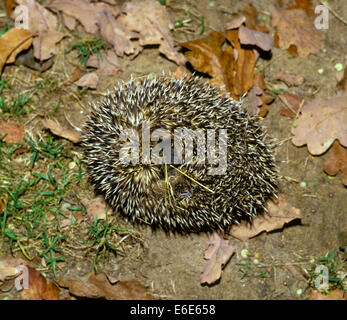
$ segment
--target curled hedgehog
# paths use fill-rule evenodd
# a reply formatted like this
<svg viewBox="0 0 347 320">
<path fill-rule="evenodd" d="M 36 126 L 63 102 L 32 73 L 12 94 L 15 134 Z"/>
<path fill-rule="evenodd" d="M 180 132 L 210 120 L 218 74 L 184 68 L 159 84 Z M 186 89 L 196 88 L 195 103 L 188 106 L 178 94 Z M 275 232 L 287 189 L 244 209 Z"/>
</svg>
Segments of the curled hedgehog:
<svg viewBox="0 0 347 320">
<path fill-rule="evenodd" d="M 278 176 L 271 145 L 265 141 L 265 132 L 258 119 L 247 114 L 240 101 L 235 101 L 196 76 L 178 79 L 164 76 L 152 79 L 148 77 L 116 85 L 114 92 L 110 93 L 102 100 L 92 104 L 92 111 L 84 126 L 82 143 L 86 165 L 91 180 L 97 191 L 103 194 L 107 202 L 116 210 L 133 222 L 144 222 L 155 227 L 161 227 L 167 231 L 196 232 L 218 230 L 228 231 L 232 224 L 238 223 L 243 219 L 250 220 L 264 209 L 264 204 L 269 197 L 276 194 Z"/>
</svg>

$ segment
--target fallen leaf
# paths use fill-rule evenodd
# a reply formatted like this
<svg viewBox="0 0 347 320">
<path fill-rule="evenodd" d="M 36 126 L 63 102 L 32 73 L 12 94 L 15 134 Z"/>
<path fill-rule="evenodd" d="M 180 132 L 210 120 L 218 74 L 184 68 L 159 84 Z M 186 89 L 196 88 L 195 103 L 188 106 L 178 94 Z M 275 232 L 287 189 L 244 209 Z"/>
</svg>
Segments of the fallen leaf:
<svg viewBox="0 0 347 320">
<path fill-rule="evenodd" d="M 309 297 L 309 300 L 347 300 L 347 296 L 342 289 L 336 289 L 329 292 L 329 293 L 325 295 L 320 292 L 317 290 L 312 290 Z"/>
<path fill-rule="evenodd" d="M 325 152 L 333 143 L 337 138 L 343 146 L 347 147 L 347 103 L 346 105 L 347 95 L 345 95 L 325 100 L 318 98 L 314 99 L 313 101 L 303 107 L 301 114 L 296 122 L 296 127 L 291 128 L 294 135 L 292 140 L 293 144 L 297 146 L 307 145 L 309 152 L 313 155 L 319 155 Z"/>
<path fill-rule="evenodd" d="M 11 16 L 14 10 L 17 5 L 15 0 L 5 0 L 4 3 L 7 15 L 9 17 Z"/>
<path fill-rule="evenodd" d="M 298 55 L 305 57 L 311 54 L 318 53 L 321 49 L 322 33 L 318 32 L 311 20 L 308 17 L 304 10 L 300 9 L 282 9 L 271 3 L 269 10 L 272 16 L 272 26 L 277 27 L 278 43 L 279 47 L 283 49 L 287 49 L 294 45 L 297 50 Z"/>
<path fill-rule="evenodd" d="M 226 30 L 226 37 L 231 43 L 235 50 L 237 50 L 237 60 L 235 66 L 235 75 L 233 81 L 232 96 L 235 98 L 239 97 L 248 92 L 251 88 L 253 84 L 254 70 L 256 59 L 254 52 L 250 49 L 244 49 L 241 45 L 239 41 L 238 34 L 239 30 Z"/>
<path fill-rule="evenodd" d="M 74 129 L 69 129 L 64 127 L 59 123 L 51 119 L 43 119 L 42 122 L 45 128 L 49 129 L 52 133 L 58 136 L 62 137 L 71 141 L 74 143 L 76 143 L 80 142 L 82 138 L 82 134 L 78 131 Z"/>
<path fill-rule="evenodd" d="M 284 82 L 287 86 L 299 86 L 304 83 L 305 78 L 302 75 L 292 74 L 285 72 L 281 71 L 279 72 L 275 72 L 271 74 L 271 77 L 274 79 L 280 80 Z"/>
<path fill-rule="evenodd" d="M 277 96 L 280 98 L 280 114 L 283 115 L 287 116 L 290 118 L 294 118 L 296 115 L 300 107 L 303 102 L 303 99 L 295 95 L 291 94 L 282 94 Z"/>
<path fill-rule="evenodd" d="M 329 158 L 325 161 L 323 169 L 327 174 L 331 176 L 335 176 L 340 170 L 342 175 L 342 180 L 345 186 L 346 184 L 347 186 L 347 148 L 342 146 L 339 142 L 338 140 L 335 140 L 332 146 L 331 150 L 329 154 Z"/>
<path fill-rule="evenodd" d="M 174 24 L 165 7 L 155 0 L 131 0 L 124 4 L 121 10 L 121 15 L 116 19 L 127 29 L 133 31 L 138 32 L 139 36 L 139 43 L 141 46 L 152 45 L 159 45 L 159 51 L 169 59 L 180 65 L 184 65 L 186 61 L 184 57 L 181 53 L 178 53 L 174 47 L 174 42 L 170 30 L 170 26 L 173 26 Z"/>
<path fill-rule="evenodd" d="M 23 125 L 15 122 L 13 121 L 1 120 L 0 123 L 0 138 L 5 137 L 3 140 L 8 143 L 19 143 L 23 141 L 25 134 Z"/>
<path fill-rule="evenodd" d="M 77 24 L 77 20 L 75 18 L 64 13 L 62 13 L 63 21 L 64 25 L 70 30 L 74 30 Z"/>
<path fill-rule="evenodd" d="M 295 0 L 295 4 L 292 4 L 288 5 L 287 9 L 303 9 L 310 18 L 315 17 L 315 14 L 312 7 L 312 0 Z"/>
<path fill-rule="evenodd" d="M 269 109 L 268 105 L 274 101 L 274 97 L 270 94 L 266 92 L 265 93 L 266 87 L 266 86 L 264 78 L 265 74 L 264 71 L 255 74 L 253 80 L 253 86 L 250 91 L 249 93 L 251 98 L 252 108 L 252 113 L 253 115 L 257 115 L 261 117 L 265 117 L 265 116 L 269 110 Z"/>
<path fill-rule="evenodd" d="M 5 208 L 5 206 L 8 200 L 8 194 L 5 193 L 1 193 L 0 196 L 0 214 Z"/>
<path fill-rule="evenodd" d="M 33 34 L 29 31 L 25 29 L 20 29 L 12 28 L 0 37 L 0 72 L 7 61 L 9 63 L 14 62 L 16 56 L 20 51 L 25 50 L 31 46 L 32 42 L 32 38 Z"/>
<path fill-rule="evenodd" d="M 347 66 L 346 66 L 343 72 L 342 78 L 338 80 L 338 82 L 337 87 L 342 90 L 346 92 L 347 92 Z"/>
<path fill-rule="evenodd" d="M 6 280 L 13 279 L 18 276 L 21 272 L 16 267 L 23 264 L 25 262 L 21 259 L 10 257 L 6 257 L 4 258 L 0 258 L 0 287 Z"/>
<path fill-rule="evenodd" d="M 249 4 L 243 9 L 242 14 L 246 17 L 246 21 L 245 24 L 247 28 L 255 30 L 266 33 L 269 32 L 268 28 L 264 25 L 260 25 L 257 23 L 257 19 L 258 13 L 256 9 L 252 4 Z"/>
<path fill-rule="evenodd" d="M 88 87 L 94 89 L 97 87 L 99 81 L 99 77 L 98 76 L 95 72 L 91 72 L 84 75 L 77 81 L 74 83 L 79 87 Z"/>
<path fill-rule="evenodd" d="M 114 284 L 110 283 L 105 273 L 101 273 L 97 275 L 91 273 L 80 279 L 76 280 L 57 280 L 60 287 L 68 288 L 70 293 L 76 296 L 97 299 L 103 298 L 109 300 L 148 300 L 152 299 L 152 296 L 142 284 L 135 280 L 119 281 Z"/>
<path fill-rule="evenodd" d="M 221 275 L 222 269 L 229 260 L 235 251 L 233 247 L 229 245 L 229 242 L 222 237 L 219 233 L 215 232 L 211 235 L 209 240 L 208 247 L 204 253 L 204 257 L 207 261 L 202 272 L 200 282 L 201 284 L 206 283 L 211 284 L 215 282 L 220 279 Z"/>
<path fill-rule="evenodd" d="M 230 235 L 242 241 L 246 241 L 265 231 L 269 232 L 283 228 L 284 225 L 294 220 L 298 219 L 302 220 L 302 215 L 300 210 L 290 205 L 286 200 L 283 195 L 279 194 L 276 202 L 273 200 L 268 200 L 265 206 L 268 212 L 261 215 L 256 216 L 251 223 L 244 221 L 241 222 L 240 225 L 233 225 L 229 232 Z"/>
<path fill-rule="evenodd" d="M 241 25 L 239 29 L 238 35 L 239 37 L 240 43 L 246 45 L 253 45 L 265 51 L 269 51 L 273 48 L 274 44 L 273 39 L 271 35 L 266 33 L 250 29 Z"/>
<path fill-rule="evenodd" d="M 225 86 L 227 92 L 232 92 L 234 57 L 233 48 L 229 46 L 224 50 L 221 49 L 225 41 L 225 37 L 221 32 L 212 31 L 208 36 L 201 39 L 189 41 L 190 42 L 181 43 L 181 46 L 190 50 L 185 53 L 187 59 L 197 71 L 207 74 L 211 76 L 215 87 Z"/>
<path fill-rule="evenodd" d="M 246 21 L 246 17 L 244 15 L 240 14 L 236 15 L 238 16 L 233 17 L 233 19 L 226 24 L 226 28 L 227 30 L 232 29 L 237 29 Z"/>
<path fill-rule="evenodd" d="M 81 78 L 83 74 L 82 70 L 78 67 L 75 67 L 73 71 L 70 75 L 69 80 L 70 82 L 74 82 Z"/>
<path fill-rule="evenodd" d="M 129 55 L 137 55 L 142 49 L 141 45 L 136 45 L 136 42 L 130 40 L 139 38 L 139 34 L 131 31 L 124 27 L 122 23 L 117 20 L 114 16 L 109 13 L 105 12 L 100 12 L 98 15 L 98 24 L 100 28 L 100 33 L 103 39 L 105 40 L 113 46 L 115 51 L 118 56 L 123 57 L 124 54 Z"/>
<path fill-rule="evenodd" d="M 57 49 L 56 44 L 64 37 L 64 33 L 56 30 L 58 25 L 57 18 L 54 14 L 49 11 L 44 7 L 34 0 L 15 0 L 20 5 L 26 6 L 28 9 L 28 22 L 29 30 L 34 33 L 37 33 L 37 36 L 33 39 L 34 57 L 42 61 L 48 59 L 55 53 Z M 14 16 L 17 12 L 15 10 Z M 14 20 L 16 17 L 15 15 Z"/>
<path fill-rule="evenodd" d="M 47 285 L 47 280 L 33 268 L 29 266 L 27 266 L 29 274 L 29 285 L 28 289 L 23 289 L 19 294 L 21 300 L 59 300 L 59 290 L 57 286 L 53 283 L 48 283 Z"/>
<path fill-rule="evenodd" d="M 99 196 L 95 198 L 90 200 L 86 199 L 81 199 L 81 204 L 86 208 L 89 218 L 94 222 L 95 218 L 100 219 L 106 219 L 106 213 L 109 217 L 113 213 L 112 208 L 107 204 L 102 196 Z"/>
<path fill-rule="evenodd" d="M 97 25 L 100 13 L 104 12 L 108 12 L 112 15 L 116 16 L 120 13 L 115 7 L 108 5 L 104 3 L 92 3 L 87 0 L 76 0 L 72 1 L 64 0 L 54 0 L 49 6 L 50 8 L 61 11 L 68 17 L 64 17 L 64 22 L 69 29 L 74 28 L 75 24 L 71 18 L 78 20 L 83 26 L 85 30 L 89 33 L 95 33 L 99 30 Z"/>
<path fill-rule="evenodd" d="M 14 63 L 17 65 L 23 65 L 37 71 L 42 72 L 46 71 L 47 70 L 52 66 L 54 61 L 53 59 L 49 59 L 45 61 L 40 61 L 34 58 L 34 51 L 32 47 L 30 49 L 20 54 L 19 54 Z"/>
<path fill-rule="evenodd" d="M 119 60 L 114 51 L 110 50 L 106 51 L 102 50 L 101 53 L 101 59 L 98 54 L 94 54 L 90 56 L 88 60 L 86 66 L 91 67 L 98 68 L 97 73 L 100 75 L 115 75 L 121 68 Z"/>
</svg>

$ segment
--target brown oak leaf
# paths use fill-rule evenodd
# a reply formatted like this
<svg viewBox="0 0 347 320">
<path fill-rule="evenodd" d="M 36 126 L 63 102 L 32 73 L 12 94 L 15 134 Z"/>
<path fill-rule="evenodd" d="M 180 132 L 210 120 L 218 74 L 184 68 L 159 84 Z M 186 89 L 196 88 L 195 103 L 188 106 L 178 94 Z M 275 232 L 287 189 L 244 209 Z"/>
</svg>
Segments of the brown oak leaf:
<svg viewBox="0 0 347 320">
<path fill-rule="evenodd" d="M 287 49 L 294 45 L 297 50 L 298 55 L 304 57 L 313 54 L 320 52 L 322 46 L 321 41 L 323 35 L 316 30 L 311 19 L 309 19 L 306 13 L 303 9 L 282 9 L 271 3 L 269 10 L 272 16 L 272 25 L 277 28 L 278 44 L 280 48 Z"/>
<path fill-rule="evenodd" d="M 347 185 L 347 148 L 342 146 L 338 141 L 339 140 L 335 140 L 333 144 L 332 148 L 330 152 L 330 156 L 326 161 L 324 164 L 323 170 L 329 175 L 334 176 L 341 170 L 342 178 L 344 185 Z"/>
<path fill-rule="evenodd" d="M 181 43 L 181 46 L 190 50 L 185 53 L 185 56 L 197 71 L 208 74 L 212 77 L 212 85 L 216 87 L 225 86 L 226 91 L 231 92 L 232 88 L 233 78 L 234 55 L 232 46 L 229 46 L 223 50 L 222 46 L 225 41 L 225 36 L 221 33 L 213 30 L 208 36 L 201 39 L 191 41 L 183 43 Z"/>
<path fill-rule="evenodd" d="M 117 19 L 124 27 L 139 34 L 139 43 L 141 46 L 150 45 L 159 45 L 159 51 L 169 59 L 180 65 L 185 64 L 185 57 L 174 48 L 174 42 L 169 27 L 174 25 L 167 10 L 157 0 L 131 0 L 124 4 L 121 10 L 122 14 Z"/>
<path fill-rule="evenodd" d="M 201 276 L 200 283 L 206 283 L 211 284 L 215 282 L 220 279 L 221 275 L 221 271 L 224 266 L 229 260 L 236 250 L 231 246 L 230 246 L 228 241 L 223 238 L 221 234 L 214 232 L 211 236 L 209 240 L 208 247 L 204 253 L 204 257 L 207 261 L 205 265 Z"/>
<path fill-rule="evenodd" d="M 16 55 L 23 50 L 27 49 L 31 46 L 32 42 L 32 38 L 33 34 L 29 30 L 23 29 L 12 28 L 0 37 L 0 73 L 5 63 L 10 63 L 14 62 Z"/>
<path fill-rule="evenodd" d="M 343 146 L 347 147 L 347 103 L 346 105 L 347 95 L 344 95 L 325 100 L 317 98 L 302 108 L 302 113 L 296 122 L 296 126 L 292 128 L 292 132 L 294 135 L 292 142 L 297 146 L 307 145 L 309 152 L 314 155 L 319 155 L 325 152 L 333 143 L 337 138 Z"/>
<path fill-rule="evenodd" d="M 4 135 L 5 136 L 3 140 L 8 143 L 18 143 L 22 141 L 23 141 L 25 134 L 23 125 L 15 122 L 13 121 L 1 120 L 0 123 L 0 137 L 1 139 Z"/>
<path fill-rule="evenodd" d="M 131 280 L 119 281 L 112 285 L 104 272 L 96 275 L 93 272 L 80 279 L 74 280 L 58 280 L 59 286 L 69 289 L 70 293 L 76 296 L 96 299 L 97 298 L 103 298 L 109 300 L 148 300 L 152 299 L 152 296 L 142 284 L 135 280 Z"/>
<path fill-rule="evenodd" d="M 294 220 L 298 219 L 302 220 L 302 215 L 300 210 L 290 205 L 284 197 L 284 196 L 280 194 L 277 200 L 268 200 L 265 206 L 268 212 L 261 215 L 256 216 L 251 223 L 243 221 L 239 225 L 235 225 L 231 227 L 230 232 L 229 230 L 230 235 L 240 240 L 245 241 L 265 231 L 268 232 L 279 229 L 283 228 L 284 225 Z"/>
</svg>

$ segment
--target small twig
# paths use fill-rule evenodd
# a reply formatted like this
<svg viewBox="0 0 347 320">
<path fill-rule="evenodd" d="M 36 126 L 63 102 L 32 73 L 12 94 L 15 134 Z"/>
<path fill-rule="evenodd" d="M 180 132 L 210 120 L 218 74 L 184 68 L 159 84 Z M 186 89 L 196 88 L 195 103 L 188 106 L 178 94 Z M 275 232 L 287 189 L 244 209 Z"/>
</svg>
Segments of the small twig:
<svg viewBox="0 0 347 320">
<path fill-rule="evenodd" d="M 311 197 L 318 198 L 318 196 L 313 194 L 304 194 L 301 196 L 307 197 Z"/>
<path fill-rule="evenodd" d="M 281 176 L 281 178 L 283 178 L 291 182 L 292 181 L 297 183 L 301 182 L 296 179 L 292 178 L 288 176 Z"/>
<path fill-rule="evenodd" d="M 347 25 L 347 21 L 342 17 L 332 8 L 330 6 L 327 1 L 320 1 L 320 3 L 326 7 L 327 7 L 327 8 L 336 18 L 342 22 Z"/>
<path fill-rule="evenodd" d="M 185 173 L 179 169 L 175 167 L 170 164 L 168 165 L 173 168 L 191 180 L 196 183 L 200 186 L 212 193 L 214 193 L 214 191 L 203 185 L 202 184 L 191 177 L 189 176 Z"/>
<path fill-rule="evenodd" d="M 304 104 L 305 100 L 303 99 L 300 104 L 298 110 L 296 114 L 295 119 L 297 119 L 299 115 Z"/>
<path fill-rule="evenodd" d="M 280 98 L 280 99 L 290 111 L 294 114 L 296 114 L 296 112 L 289 104 L 285 98 L 280 95 L 277 96 Z"/>
</svg>

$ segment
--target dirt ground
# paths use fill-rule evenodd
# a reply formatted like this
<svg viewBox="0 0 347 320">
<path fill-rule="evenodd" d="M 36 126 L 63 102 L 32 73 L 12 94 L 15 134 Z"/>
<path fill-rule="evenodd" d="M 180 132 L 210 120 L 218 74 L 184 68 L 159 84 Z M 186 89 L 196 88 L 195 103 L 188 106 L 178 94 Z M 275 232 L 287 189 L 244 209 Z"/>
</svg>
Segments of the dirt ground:
<svg viewBox="0 0 347 320">
<path fill-rule="evenodd" d="M 319 258 L 334 250 L 339 251 L 338 233 L 347 230 L 346 190 L 339 175 L 331 179 L 321 168 L 328 155 L 313 157 L 308 152 L 306 146 L 299 148 L 291 143 L 292 120 L 279 114 L 279 99 L 276 99 L 263 121 L 271 137 L 277 138 L 279 143 L 275 150 L 276 161 L 282 176 L 280 190 L 292 206 L 300 209 L 304 217 L 302 222 L 294 222 L 279 231 L 261 234 L 245 242 L 230 237 L 230 244 L 236 248 L 236 252 L 224 268 L 221 279 L 214 286 L 200 285 L 200 275 L 205 263 L 203 252 L 208 246 L 209 234 L 167 234 L 160 230 L 153 231 L 149 226 L 132 225 L 119 216 L 123 224 L 135 230 L 141 239 L 141 244 L 136 244 L 122 255 L 111 254 L 104 264 L 98 264 L 98 270 L 103 271 L 120 280 L 136 279 L 147 285 L 156 298 L 167 299 L 307 299 L 313 287 L 308 280 L 313 263 Z M 305 58 L 291 58 L 282 50 L 274 47 L 272 60 L 260 60 L 256 67 L 266 67 L 266 74 L 277 71 L 284 71 L 305 76 L 303 86 L 290 88 L 290 93 L 296 94 L 308 102 L 317 97 L 325 98 L 334 93 L 336 82 L 334 65 L 338 62 L 345 63 L 347 42 L 346 31 L 347 26 L 330 14 L 329 29 L 321 31 L 325 34 L 324 48 L 319 54 Z M 50 112 L 58 100 L 62 103 L 56 119 L 65 121 L 64 114 L 68 114 L 71 122 L 78 127 L 83 123 L 89 111 L 88 102 L 94 100 L 117 80 L 128 80 L 131 75 L 142 76 L 152 72 L 158 74 L 175 70 L 177 66 L 159 54 L 157 48 L 147 48 L 133 60 L 121 59 L 122 67 L 116 78 L 106 78 L 102 80 L 96 91 L 83 94 L 80 104 L 68 91 L 47 90 L 33 96 L 32 103 L 37 110 L 26 118 L 26 130 L 35 133 L 42 132 L 39 116 Z M 250 2 L 256 7 L 265 24 L 271 28 L 267 6 L 273 1 L 237 1 L 228 0 L 214 1 L 215 6 L 211 7 L 208 0 L 197 1 L 169 1 L 168 9 L 177 20 L 183 12 L 178 9 L 184 5 L 193 8 L 205 18 L 205 34 L 212 30 L 222 31 L 231 14 L 243 9 Z M 68 255 L 66 261 L 58 266 L 58 277 L 79 277 L 93 271 L 93 259 L 82 259 Z M 30 79 L 35 72 L 22 66 L 8 66 L 5 71 L 7 78 L 16 77 L 13 87 L 19 92 L 30 88 Z M 64 81 L 71 70 L 70 62 L 77 58 L 72 53 L 68 59 L 62 54 L 57 56 L 53 67 L 44 74 L 58 82 Z M 72 191 L 80 198 L 95 196 L 92 187 L 85 182 Z M 347 16 L 347 2 L 332 0 L 329 4 L 342 15 Z M 199 37 L 199 35 L 175 31 L 173 35 L 177 43 Z M 59 44 L 62 53 L 68 48 L 73 39 L 67 39 Z M 79 157 L 83 157 L 80 147 L 71 144 L 70 149 Z M 16 298 L 16 292 L 0 293 L 1 298 Z M 241 256 L 241 249 L 248 249 L 249 255 L 248 260 Z M 8 243 L 2 243 L 2 256 L 8 249 Z M 298 271 L 299 276 L 290 271 L 291 267 Z M 48 277 L 52 277 L 51 271 L 45 271 Z M 317 73 L 322 67 L 323 73 Z M 245 106 L 249 104 L 246 97 Z M 255 256 L 259 261 L 254 263 Z"/>
</svg>

